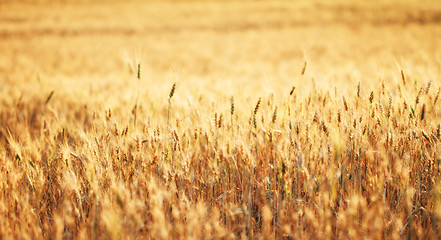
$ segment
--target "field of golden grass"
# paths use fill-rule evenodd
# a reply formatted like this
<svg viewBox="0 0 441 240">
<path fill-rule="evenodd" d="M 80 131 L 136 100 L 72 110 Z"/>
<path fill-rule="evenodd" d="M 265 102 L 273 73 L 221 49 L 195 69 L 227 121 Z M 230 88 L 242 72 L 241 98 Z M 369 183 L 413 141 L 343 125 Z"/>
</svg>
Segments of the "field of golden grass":
<svg viewBox="0 0 441 240">
<path fill-rule="evenodd" d="M 338 0 L 260 1 L 183 0 L 179 1 L 5 1 L 0 1 L 0 239 L 441 239 L 441 184 L 440 180 L 441 148 L 441 44 L 441 5 L 434 1 L 405 0 L 349 1 Z"/>
</svg>

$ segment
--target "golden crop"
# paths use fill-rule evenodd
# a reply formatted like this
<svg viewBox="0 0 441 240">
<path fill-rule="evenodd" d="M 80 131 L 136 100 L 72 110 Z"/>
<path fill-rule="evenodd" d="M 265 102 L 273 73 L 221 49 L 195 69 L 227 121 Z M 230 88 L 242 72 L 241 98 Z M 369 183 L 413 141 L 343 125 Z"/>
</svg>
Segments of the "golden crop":
<svg viewBox="0 0 441 240">
<path fill-rule="evenodd" d="M 441 184 L 440 180 L 441 122 L 440 94 L 441 54 L 441 5 L 433 1 L 404 0 L 355 1 L 325 0 L 301 1 L 238 1 L 234 0 L 130 1 L 0 1 L 0 239 L 362 239 L 441 239 Z"/>
</svg>

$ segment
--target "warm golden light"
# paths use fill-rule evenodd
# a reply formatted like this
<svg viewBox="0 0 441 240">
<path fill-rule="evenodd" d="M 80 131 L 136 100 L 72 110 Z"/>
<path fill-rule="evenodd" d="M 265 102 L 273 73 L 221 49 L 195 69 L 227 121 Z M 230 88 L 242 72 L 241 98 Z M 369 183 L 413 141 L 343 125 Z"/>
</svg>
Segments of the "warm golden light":
<svg viewBox="0 0 441 240">
<path fill-rule="evenodd" d="M 439 104 L 441 84 L 441 5 L 436 1 L 425 1 L 261 0 L 147 0 L 71 0 L 19 1 L 3 0 L 0 4 L 0 239 L 347 239 L 441 239 L 441 198 L 440 168 L 441 108 Z"/>
</svg>

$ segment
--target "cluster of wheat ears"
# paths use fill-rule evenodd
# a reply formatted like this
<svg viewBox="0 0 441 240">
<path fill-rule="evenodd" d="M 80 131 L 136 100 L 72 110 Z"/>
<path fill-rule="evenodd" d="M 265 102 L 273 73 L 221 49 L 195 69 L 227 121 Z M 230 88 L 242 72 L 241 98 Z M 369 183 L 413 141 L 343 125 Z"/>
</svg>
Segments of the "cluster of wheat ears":
<svg viewBox="0 0 441 240">
<path fill-rule="evenodd" d="M 439 101 L 440 87 L 429 81 L 415 80 L 401 71 L 401 79 L 393 84 L 380 80 L 376 89 L 364 89 L 361 83 L 355 84 L 353 93 L 340 96 L 335 88 L 325 92 L 314 89 L 301 100 L 293 86 L 276 101 L 273 94 L 256 99 L 251 109 L 239 108 L 234 97 L 227 97 L 230 107 L 224 112 L 213 110 L 207 120 L 187 124 L 174 120 L 174 93 L 179 91 L 179 85 L 173 84 L 168 96 L 166 111 L 153 112 L 140 108 L 139 91 L 133 110 L 119 115 L 110 109 L 94 109 L 90 106 L 67 107 L 57 92 L 1 102 L 0 122 L 0 239 L 235 239 L 239 238 L 260 239 L 354 239 L 359 238 L 382 239 L 441 239 L 441 221 L 440 142 L 441 138 Z M 161 119 L 157 125 L 141 120 L 153 115 Z M 141 68 L 138 64 L 138 81 L 141 77 Z M 305 73 L 306 61 L 301 73 Z"/>
</svg>

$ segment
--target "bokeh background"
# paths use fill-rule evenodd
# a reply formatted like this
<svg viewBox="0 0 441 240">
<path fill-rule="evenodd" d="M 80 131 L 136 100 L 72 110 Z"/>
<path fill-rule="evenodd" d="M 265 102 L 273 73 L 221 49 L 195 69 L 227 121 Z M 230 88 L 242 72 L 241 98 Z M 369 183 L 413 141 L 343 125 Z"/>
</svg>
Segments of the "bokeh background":
<svg viewBox="0 0 441 240">
<path fill-rule="evenodd" d="M 11 88 L 8 92 L 18 96 L 27 92 L 26 88 L 42 88 L 65 89 L 66 93 L 79 91 L 75 94 L 92 94 L 105 100 L 111 95 L 118 95 L 116 102 L 133 101 L 133 88 L 139 88 L 143 97 L 156 98 L 166 94 L 172 83 L 177 82 L 181 90 L 176 93 L 196 101 L 205 97 L 214 101 L 233 95 L 247 99 L 270 92 L 288 91 L 295 84 L 300 94 L 315 86 L 319 88 L 332 89 L 339 85 L 339 92 L 352 91 L 360 80 L 366 86 L 381 79 L 390 84 L 400 79 L 400 70 L 404 69 L 406 74 L 424 81 L 437 80 L 440 72 L 441 46 L 441 4 L 437 1 L 426 0 L 326 1 L 322 0 L 300 1 L 135 1 L 0 1 L 0 90 Z M 142 70 L 142 85 L 136 82 L 136 67 L 140 62 Z M 305 59 L 308 63 L 305 76 L 299 77 Z"/>
</svg>

